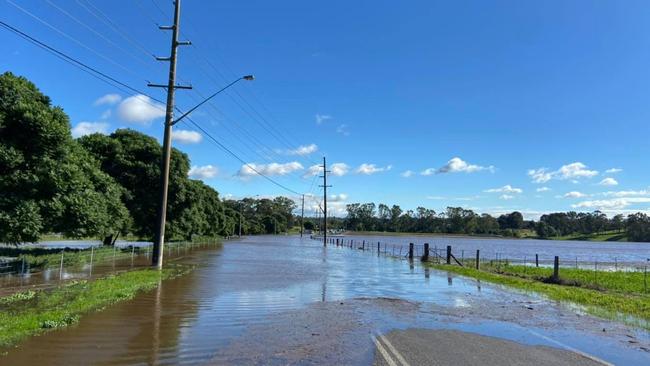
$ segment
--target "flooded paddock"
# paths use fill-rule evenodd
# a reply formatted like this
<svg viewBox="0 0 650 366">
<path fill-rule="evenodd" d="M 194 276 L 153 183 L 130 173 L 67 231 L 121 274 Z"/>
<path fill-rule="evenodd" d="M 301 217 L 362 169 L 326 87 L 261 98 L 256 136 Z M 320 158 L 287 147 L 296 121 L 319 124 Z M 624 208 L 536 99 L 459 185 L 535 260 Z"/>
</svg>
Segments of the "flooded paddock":
<svg viewBox="0 0 650 366">
<path fill-rule="evenodd" d="M 522 344 L 546 346 L 588 354 L 615 364 L 650 364 L 650 336 L 648 332 L 586 315 L 573 308 L 530 295 L 424 268 L 418 264 L 374 253 L 333 246 L 323 247 L 321 242 L 294 236 L 261 236 L 226 242 L 223 248 L 190 252 L 177 260 L 198 265 L 197 269 L 184 277 L 164 282 L 156 289 L 97 313 L 87 315 L 76 325 L 29 339 L 0 357 L 0 364 L 12 365 L 33 364 L 53 365 L 226 364 L 372 364 L 375 356 L 374 336 L 395 330 L 414 328 L 461 330 L 511 340 Z"/>
</svg>

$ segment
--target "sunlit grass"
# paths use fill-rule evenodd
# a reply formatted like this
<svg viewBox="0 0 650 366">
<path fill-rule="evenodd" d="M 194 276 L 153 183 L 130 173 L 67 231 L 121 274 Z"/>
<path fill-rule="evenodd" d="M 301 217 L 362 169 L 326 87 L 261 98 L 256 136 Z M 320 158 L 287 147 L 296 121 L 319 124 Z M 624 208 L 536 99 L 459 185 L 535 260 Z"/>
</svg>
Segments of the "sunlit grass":
<svg viewBox="0 0 650 366">
<path fill-rule="evenodd" d="M 533 292 L 541 294 L 552 300 L 574 303 L 583 306 L 587 312 L 597 316 L 618 320 L 648 329 L 650 329 L 650 296 L 643 288 L 643 273 L 632 273 L 599 271 L 596 276 L 603 276 L 597 289 L 589 284 L 589 276 L 594 277 L 593 271 L 561 268 L 560 272 L 561 284 L 556 284 L 543 282 L 552 274 L 552 269 L 517 266 L 501 266 L 500 270 L 493 266 L 483 266 L 481 271 L 472 268 L 428 263 L 431 267 L 490 282 L 504 285 L 529 292 Z"/>
</svg>

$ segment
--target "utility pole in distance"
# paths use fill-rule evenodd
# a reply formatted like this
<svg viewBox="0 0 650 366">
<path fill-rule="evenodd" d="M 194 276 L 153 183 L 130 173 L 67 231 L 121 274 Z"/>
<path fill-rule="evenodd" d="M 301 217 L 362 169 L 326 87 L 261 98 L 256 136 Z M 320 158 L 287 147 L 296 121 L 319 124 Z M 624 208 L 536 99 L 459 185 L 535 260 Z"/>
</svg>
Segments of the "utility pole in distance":
<svg viewBox="0 0 650 366">
<path fill-rule="evenodd" d="M 323 175 L 321 176 L 323 179 L 323 185 L 320 186 L 324 189 L 323 193 L 324 201 L 323 212 L 324 216 L 323 225 L 323 245 L 326 246 L 327 240 L 327 188 L 332 186 L 327 186 L 327 175 L 330 171 L 327 170 L 326 162 L 326 158 L 323 156 Z"/>
<path fill-rule="evenodd" d="M 302 201 L 301 216 L 301 227 L 300 234 L 301 238 L 303 237 L 304 225 L 304 200 L 305 196 L 303 193 L 302 197 Z"/>
<path fill-rule="evenodd" d="M 240 202 L 239 207 L 239 238 L 241 238 L 242 232 L 242 206 L 243 206 L 242 202 Z"/>
<path fill-rule="evenodd" d="M 167 95 L 162 161 L 160 202 L 158 214 L 157 230 L 152 253 L 152 265 L 160 269 L 162 268 L 163 258 L 163 252 L 167 204 L 171 150 L 171 133 L 173 122 L 174 100 L 174 93 L 176 89 L 191 89 L 191 86 L 181 86 L 175 85 L 177 53 L 177 47 L 180 45 L 190 45 L 190 42 L 179 42 L 178 38 L 180 22 L 180 0 L 175 0 L 174 23 L 172 26 L 160 26 L 160 30 L 172 30 L 171 52 L 169 57 L 155 57 L 160 61 L 169 61 L 170 65 L 169 70 L 169 77 L 167 85 L 155 84 L 147 84 L 151 87 L 161 87 L 167 89 Z"/>
</svg>

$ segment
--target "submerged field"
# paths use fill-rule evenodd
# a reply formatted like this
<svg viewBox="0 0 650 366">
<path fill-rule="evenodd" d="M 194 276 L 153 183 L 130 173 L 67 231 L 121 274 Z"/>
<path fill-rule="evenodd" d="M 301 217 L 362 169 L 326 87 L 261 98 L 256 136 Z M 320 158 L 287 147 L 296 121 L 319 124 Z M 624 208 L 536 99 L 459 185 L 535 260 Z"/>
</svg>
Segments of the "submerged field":
<svg viewBox="0 0 650 366">
<path fill-rule="evenodd" d="M 473 263 L 466 262 L 466 267 L 427 263 L 431 267 L 490 282 L 504 285 L 527 291 L 537 292 L 553 300 L 569 302 L 583 306 L 590 313 L 612 319 L 621 320 L 650 330 L 650 294 L 647 273 L 643 272 L 613 271 L 597 271 L 582 269 L 560 268 L 560 280 L 556 282 L 551 279 L 553 268 L 541 268 L 519 265 L 510 265 L 482 263 L 480 271 L 473 268 Z"/>
<path fill-rule="evenodd" d="M 29 290 L 11 295 L 0 299 L 0 347 L 8 347 L 29 336 L 36 335 L 50 330 L 64 327 L 76 323 L 83 314 L 98 310 L 115 303 L 133 298 L 137 293 L 155 288 L 161 281 L 177 277 L 189 272 L 193 267 L 186 266 L 172 265 L 160 271 L 153 269 L 142 269 L 123 273 L 92 281 L 74 281 L 51 290 L 33 291 Z"/>
</svg>

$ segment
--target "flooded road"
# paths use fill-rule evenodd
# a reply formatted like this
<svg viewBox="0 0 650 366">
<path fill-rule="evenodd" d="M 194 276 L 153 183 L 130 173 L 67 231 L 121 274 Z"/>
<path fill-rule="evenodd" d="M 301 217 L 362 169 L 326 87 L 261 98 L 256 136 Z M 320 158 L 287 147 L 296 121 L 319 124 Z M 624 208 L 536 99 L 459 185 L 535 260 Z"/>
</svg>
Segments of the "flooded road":
<svg viewBox="0 0 650 366">
<path fill-rule="evenodd" d="M 332 246 L 323 248 L 321 243 L 306 238 L 265 236 L 227 242 L 221 250 L 190 252 L 182 261 L 199 265 L 190 275 L 162 283 L 157 289 L 94 314 L 87 315 L 75 326 L 29 339 L 0 358 L 1 365 L 40 364 L 44 365 L 231 364 L 372 364 L 375 357 L 374 336 L 392 331 L 414 328 L 457 330 L 497 337 L 528 345 L 545 346 L 583 353 L 617 364 L 650 364 L 650 336 L 648 332 L 584 315 L 556 303 L 437 271 L 424 269 L 417 264 L 373 253 Z"/>
</svg>

